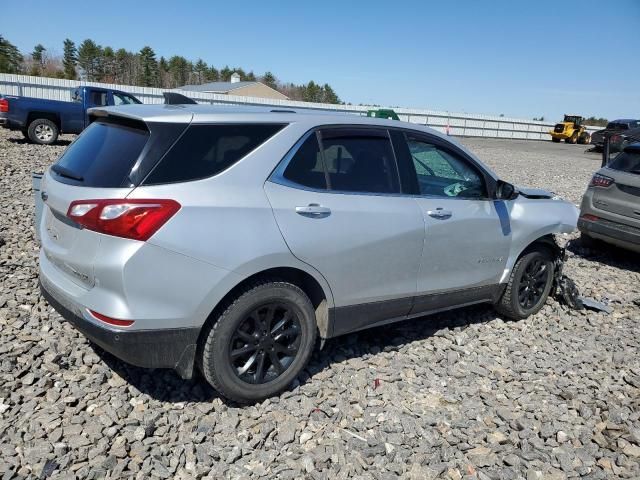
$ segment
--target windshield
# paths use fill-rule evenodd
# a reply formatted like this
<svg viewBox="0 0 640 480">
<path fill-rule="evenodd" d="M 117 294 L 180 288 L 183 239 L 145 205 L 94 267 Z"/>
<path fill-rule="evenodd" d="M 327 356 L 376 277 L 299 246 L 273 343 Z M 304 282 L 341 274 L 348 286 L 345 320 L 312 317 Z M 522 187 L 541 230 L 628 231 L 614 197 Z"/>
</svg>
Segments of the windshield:
<svg viewBox="0 0 640 480">
<path fill-rule="evenodd" d="M 629 151 L 623 152 L 616 156 L 613 161 L 607 166 L 612 169 L 629 173 L 640 174 L 640 150 L 636 151 Z"/>
</svg>

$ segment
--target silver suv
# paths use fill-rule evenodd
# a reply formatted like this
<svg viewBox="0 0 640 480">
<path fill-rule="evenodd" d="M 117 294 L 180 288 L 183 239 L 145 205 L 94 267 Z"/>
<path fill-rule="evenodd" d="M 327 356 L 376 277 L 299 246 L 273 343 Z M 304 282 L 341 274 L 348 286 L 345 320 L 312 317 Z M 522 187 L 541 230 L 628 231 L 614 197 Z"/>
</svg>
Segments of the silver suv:
<svg viewBox="0 0 640 480">
<path fill-rule="evenodd" d="M 595 173 L 583 197 L 578 227 L 581 232 L 581 240 L 586 246 L 596 247 L 598 239 L 622 248 L 640 253 L 640 143 L 633 143 L 624 148 L 607 166 L 602 168 Z"/>
<path fill-rule="evenodd" d="M 221 394 L 236 401 L 251 402 L 277 394 L 287 387 L 305 366 L 317 342 L 354 331 L 466 305 L 490 302 L 506 317 L 520 319 L 540 310 L 552 286 L 555 261 L 561 254 L 552 234 L 576 229 L 577 207 L 541 190 L 518 189 L 500 179 L 460 144 L 430 129 L 415 124 L 347 115 L 251 108 L 133 105 L 92 110 L 93 123 L 44 174 L 42 190 L 46 200 L 41 224 L 40 280 L 44 296 L 63 316 L 92 341 L 123 360 L 142 367 L 173 367 L 183 378 L 191 378 L 197 368 Z"/>
</svg>

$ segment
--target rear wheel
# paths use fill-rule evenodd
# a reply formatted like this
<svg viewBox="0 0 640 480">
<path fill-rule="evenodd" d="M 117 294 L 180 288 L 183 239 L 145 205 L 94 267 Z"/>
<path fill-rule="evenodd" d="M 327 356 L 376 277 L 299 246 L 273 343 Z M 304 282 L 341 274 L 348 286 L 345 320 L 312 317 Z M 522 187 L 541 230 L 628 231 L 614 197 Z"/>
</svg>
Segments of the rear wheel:
<svg viewBox="0 0 640 480">
<path fill-rule="evenodd" d="M 265 280 L 250 285 L 239 293 L 220 316 L 206 331 L 202 346 L 201 369 L 208 382 L 226 398 L 243 403 L 255 402 L 280 393 L 295 379 L 308 362 L 315 344 L 316 334 L 315 312 L 310 300 L 300 288 L 287 282 Z"/>
<path fill-rule="evenodd" d="M 28 137 L 33 143 L 49 145 L 52 144 L 57 140 L 59 133 L 57 125 L 49 119 L 40 118 L 34 120 L 29 124 L 28 131 Z"/>
<path fill-rule="evenodd" d="M 574 132 L 571 136 L 566 139 L 566 143 L 575 144 L 577 143 L 578 139 L 578 133 L 576 132 Z"/>
<path fill-rule="evenodd" d="M 590 137 L 589 133 L 585 132 L 584 132 L 579 136 L 578 141 L 578 143 L 581 144 L 586 145 L 590 143 Z"/>
<path fill-rule="evenodd" d="M 495 306 L 499 313 L 509 318 L 516 320 L 525 318 L 538 312 L 543 306 L 547 299 L 552 286 L 554 267 L 550 252 L 542 246 L 523 255 L 516 263 L 513 269 L 506 288 L 500 300 Z"/>
<path fill-rule="evenodd" d="M 557 143 L 558 143 L 562 140 L 561 139 L 556 137 L 552 137 L 552 142 Z"/>
</svg>

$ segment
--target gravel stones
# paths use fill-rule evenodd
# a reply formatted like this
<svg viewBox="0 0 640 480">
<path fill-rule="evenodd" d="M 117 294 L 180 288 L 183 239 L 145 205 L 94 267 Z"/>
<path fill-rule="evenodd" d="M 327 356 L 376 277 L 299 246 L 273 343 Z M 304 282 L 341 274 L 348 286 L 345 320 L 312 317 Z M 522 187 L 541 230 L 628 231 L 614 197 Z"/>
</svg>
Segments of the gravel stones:
<svg viewBox="0 0 640 480">
<path fill-rule="evenodd" d="M 504 321 L 486 306 L 453 311 L 329 340 L 288 393 L 242 409 L 224 402 L 202 380 L 184 381 L 170 371 L 152 371 L 129 366 L 100 351 L 60 318 L 40 297 L 37 284 L 38 246 L 34 239 L 30 171 L 41 171 L 61 153 L 66 145 L 37 146 L 24 143 L 20 134 L 0 130 L 0 237 L 7 243 L 0 247 L 0 478 L 178 478 L 385 479 L 398 478 L 491 479 L 640 478 L 640 280 L 638 256 L 612 249 L 597 251 L 583 249 L 572 234 L 559 239 L 570 248 L 566 270 L 583 293 L 614 307 L 613 314 L 568 310 L 552 300 L 534 317 L 518 322 Z M 462 140 L 502 177 L 517 184 L 548 188 L 578 203 L 591 174 L 599 167 L 599 157 L 573 145 L 484 139 Z"/>
</svg>

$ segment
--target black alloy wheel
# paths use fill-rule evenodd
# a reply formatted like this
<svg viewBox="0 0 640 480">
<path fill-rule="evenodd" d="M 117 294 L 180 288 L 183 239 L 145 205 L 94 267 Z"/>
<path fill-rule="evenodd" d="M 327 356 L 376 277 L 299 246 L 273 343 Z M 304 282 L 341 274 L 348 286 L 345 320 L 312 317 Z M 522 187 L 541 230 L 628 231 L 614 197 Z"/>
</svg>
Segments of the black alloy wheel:
<svg viewBox="0 0 640 480">
<path fill-rule="evenodd" d="M 230 340 L 229 359 L 237 375 L 242 381 L 252 384 L 262 384 L 272 381 L 282 375 L 293 362 L 300 348 L 301 326 L 296 313 L 288 304 L 281 302 L 273 302 L 260 306 L 249 313 L 246 317 L 238 326 Z"/>
<path fill-rule="evenodd" d="M 535 258 L 526 267 L 522 275 L 518 289 L 518 300 L 521 307 L 526 310 L 532 309 L 542 298 L 545 293 L 545 290 L 551 270 L 548 268 L 548 264 L 540 258 Z"/>
</svg>

